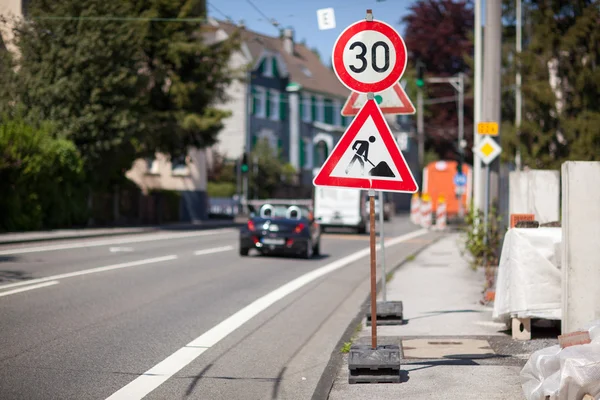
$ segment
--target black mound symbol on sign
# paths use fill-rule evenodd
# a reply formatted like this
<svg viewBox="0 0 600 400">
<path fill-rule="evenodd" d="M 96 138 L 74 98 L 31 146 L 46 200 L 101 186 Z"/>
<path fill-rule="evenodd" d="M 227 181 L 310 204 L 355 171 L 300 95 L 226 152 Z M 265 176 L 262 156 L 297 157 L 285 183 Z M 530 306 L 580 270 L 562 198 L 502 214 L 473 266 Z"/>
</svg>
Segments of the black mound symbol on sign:
<svg viewBox="0 0 600 400">
<path fill-rule="evenodd" d="M 391 178 L 395 177 L 395 175 L 386 162 L 382 161 L 369 171 L 369 175 L 371 176 L 386 177 L 391 177 Z"/>
</svg>

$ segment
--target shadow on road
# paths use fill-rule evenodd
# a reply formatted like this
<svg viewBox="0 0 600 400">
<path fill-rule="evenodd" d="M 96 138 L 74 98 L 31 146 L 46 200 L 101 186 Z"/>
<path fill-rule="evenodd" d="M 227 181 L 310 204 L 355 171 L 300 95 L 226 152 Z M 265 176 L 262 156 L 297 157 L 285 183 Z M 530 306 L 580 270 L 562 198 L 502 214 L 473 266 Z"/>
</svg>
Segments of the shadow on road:
<svg viewBox="0 0 600 400">
<path fill-rule="evenodd" d="M 7 270 L 0 270 L 0 283 L 6 283 L 33 279 L 34 278 L 29 275 L 29 273 L 23 271 Z"/>
</svg>

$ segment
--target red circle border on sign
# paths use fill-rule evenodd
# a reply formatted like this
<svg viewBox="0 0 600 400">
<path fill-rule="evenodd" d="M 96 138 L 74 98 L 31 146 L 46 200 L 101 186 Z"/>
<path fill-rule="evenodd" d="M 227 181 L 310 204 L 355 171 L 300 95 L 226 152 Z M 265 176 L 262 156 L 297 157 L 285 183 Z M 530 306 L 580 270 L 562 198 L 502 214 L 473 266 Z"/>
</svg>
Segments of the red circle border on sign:
<svg viewBox="0 0 600 400">
<path fill-rule="evenodd" d="M 357 92 L 365 93 L 372 92 L 374 93 L 383 91 L 392 86 L 399 81 L 406 68 L 407 58 L 407 50 L 403 39 L 391 26 L 383 22 L 375 20 L 371 21 L 364 20 L 355 23 L 346 28 L 338 38 L 335 43 L 332 55 L 332 60 L 334 71 L 341 82 L 348 88 Z M 378 82 L 370 83 L 363 83 L 353 78 L 349 73 L 343 63 L 343 55 L 344 49 L 349 40 L 356 34 L 367 30 L 371 30 L 379 32 L 386 36 L 393 44 L 396 55 L 396 62 L 390 74 L 384 79 Z"/>
</svg>

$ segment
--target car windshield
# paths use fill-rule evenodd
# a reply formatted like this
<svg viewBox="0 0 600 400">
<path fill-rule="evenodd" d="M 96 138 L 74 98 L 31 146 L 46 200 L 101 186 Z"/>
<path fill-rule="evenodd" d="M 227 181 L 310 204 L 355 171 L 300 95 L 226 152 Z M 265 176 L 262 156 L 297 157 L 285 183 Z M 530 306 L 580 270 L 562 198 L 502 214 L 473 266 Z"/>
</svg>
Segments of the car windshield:
<svg viewBox="0 0 600 400">
<path fill-rule="evenodd" d="M 266 204 L 261 207 L 259 215 L 263 218 L 283 218 L 294 219 L 307 218 L 309 214 L 309 210 L 305 207 L 293 205 L 278 205 Z"/>
</svg>

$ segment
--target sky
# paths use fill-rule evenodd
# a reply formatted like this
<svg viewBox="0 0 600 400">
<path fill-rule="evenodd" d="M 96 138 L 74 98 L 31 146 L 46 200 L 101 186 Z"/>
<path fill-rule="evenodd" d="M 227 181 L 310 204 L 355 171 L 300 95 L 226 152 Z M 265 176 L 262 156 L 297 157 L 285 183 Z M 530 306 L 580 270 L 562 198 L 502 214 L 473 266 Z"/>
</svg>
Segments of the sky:
<svg viewBox="0 0 600 400">
<path fill-rule="evenodd" d="M 236 22 L 243 20 L 248 29 L 271 36 L 278 36 L 278 28 L 273 27 L 265 16 L 280 23 L 282 28 L 290 27 L 294 29 L 296 42 L 301 42 L 304 38 L 308 47 L 317 49 L 322 59 L 326 64 L 330 64 L 332 50 L 336 39 L 347 26 L 359 20 L 364 20 L 367 9 L 372 8 L 374 19 L 381 20 L 393 26 L 403 36 L 404 28 L 400 22 L 401 18 L 409 12 L 409 7 L 416 2 L 411 0 L 275 0 L 207 0 L 209 16 L 221 20 L 227 17 Z M 336 24 L 335 29 L 319 30 L 317 19 L 317 10 L 330 7 L 334 9 Z M 251 5 L 254 4 L 258 10 Z"/>
</svg>

